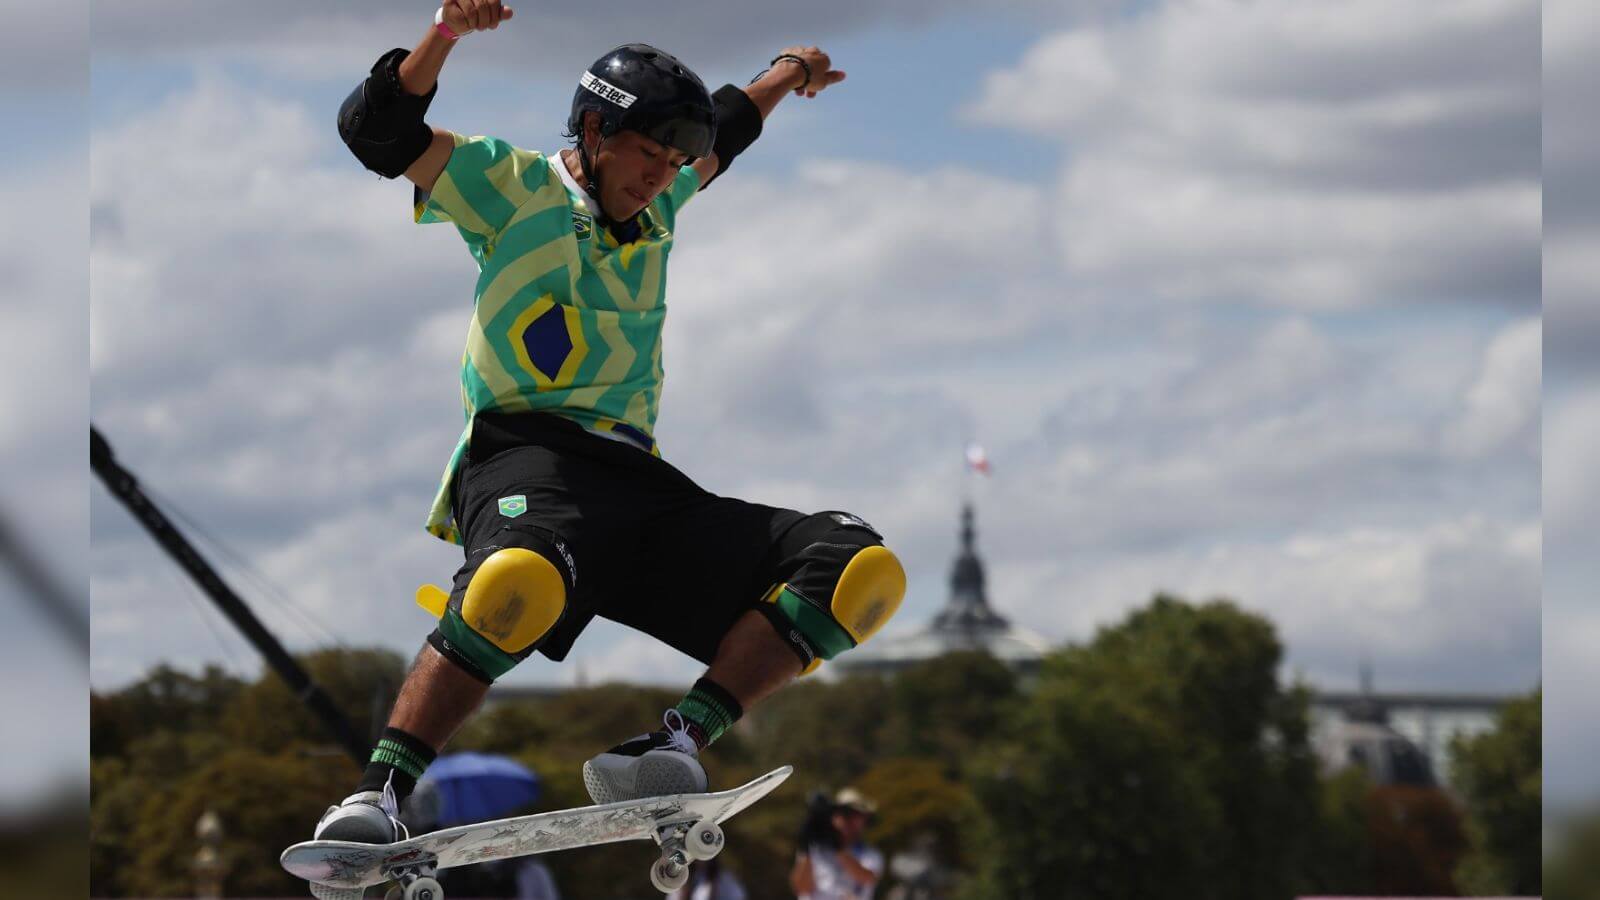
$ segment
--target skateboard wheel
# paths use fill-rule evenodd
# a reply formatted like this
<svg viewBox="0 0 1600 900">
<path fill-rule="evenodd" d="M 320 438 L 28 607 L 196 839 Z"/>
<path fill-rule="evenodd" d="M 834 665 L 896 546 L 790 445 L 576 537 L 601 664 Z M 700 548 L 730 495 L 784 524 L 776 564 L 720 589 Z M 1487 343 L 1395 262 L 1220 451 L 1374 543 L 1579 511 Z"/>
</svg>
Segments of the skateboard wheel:
<svg viewBox="0 0 1600 900">
<path fill-rule="evenodd" d="M 651 866 L 650 874 L 651 882 L 655 888 L 665 894 L 673 893 L 686 884 L 689 874 L 688 867 L 679 865 L 671 860 L 664 858 L 659 860 Z"/>
<path fill-rule="evenodd" d="M 692 858 L 698 860 L 710 860 L 720 852 L 724 845 L 724 834 L 719 825 L 708 819 L 693 824 L 685 837 L 685 849 Z"/>
<path fill-rule="evenodd" d="M 420 877 L 404 887 L 403 900 L 444 900 L 445 895 L 441 885 L 436 879 L 429 877 Z"/>
</svg>

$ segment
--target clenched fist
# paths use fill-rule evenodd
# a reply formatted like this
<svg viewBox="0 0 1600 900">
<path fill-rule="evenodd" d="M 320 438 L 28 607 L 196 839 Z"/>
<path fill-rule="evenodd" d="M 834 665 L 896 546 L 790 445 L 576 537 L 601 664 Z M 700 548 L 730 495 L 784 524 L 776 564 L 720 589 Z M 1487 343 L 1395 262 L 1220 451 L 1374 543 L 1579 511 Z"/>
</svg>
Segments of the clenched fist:
<svg viewBox="0 0 1600 900">
<path fill-rule="evenodd" d="M 496 29 L 501 22 L 512 18 L 514 11 L 500 0 L 444 0 L 442 7 L 442 19 L 444 24 L 459 36 L 475 31 Z"/>
</svg>

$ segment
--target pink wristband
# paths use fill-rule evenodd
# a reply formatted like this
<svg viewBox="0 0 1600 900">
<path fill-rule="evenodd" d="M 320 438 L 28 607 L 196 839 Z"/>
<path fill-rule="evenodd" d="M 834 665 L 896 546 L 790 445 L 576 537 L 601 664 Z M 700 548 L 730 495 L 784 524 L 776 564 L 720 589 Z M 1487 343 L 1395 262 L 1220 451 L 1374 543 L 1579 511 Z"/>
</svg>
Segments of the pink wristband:
<svg viewBox="0 0 1600 900">
<path fill-rule="evenodd" d="M 441 6 L 436 13 L 435 20 L 435 28 L 441 34 L 452 41 L 459 40 L 461 36 L 453 31 L 443 20 L 443 7 Z"/>
</svg>

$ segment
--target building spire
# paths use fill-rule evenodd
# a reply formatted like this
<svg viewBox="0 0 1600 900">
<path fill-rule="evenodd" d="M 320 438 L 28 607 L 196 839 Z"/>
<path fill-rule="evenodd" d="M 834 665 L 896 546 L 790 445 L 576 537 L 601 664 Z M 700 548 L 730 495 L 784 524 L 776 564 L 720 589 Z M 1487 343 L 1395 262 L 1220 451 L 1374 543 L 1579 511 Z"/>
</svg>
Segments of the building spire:
<svg viewBox="0 0 1600 900">
<path fill-rule="evenodd" d="M 963 504 L 961 531 L 961 548 L 952 567 L 949 599 L 944 609 L 935 617 L 932 626 L 935 631 L 948 631 L 1000 630 L 1008 627 L 1009 622 L 990 607 L 986 594 L 984 567 L 976 549 L 976 532 L 974 508 L 971 500 Z"/>
</svg>

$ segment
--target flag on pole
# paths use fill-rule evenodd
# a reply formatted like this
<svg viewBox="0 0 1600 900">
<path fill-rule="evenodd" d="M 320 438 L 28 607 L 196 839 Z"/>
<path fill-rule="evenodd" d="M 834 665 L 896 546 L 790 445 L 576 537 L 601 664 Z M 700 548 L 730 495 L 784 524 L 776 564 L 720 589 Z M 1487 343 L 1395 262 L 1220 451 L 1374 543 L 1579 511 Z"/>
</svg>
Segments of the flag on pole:
<svg viewBox="0 0 1600 900">
<path fill-rule="evenodd" d="M 966 449 L 966 460 L 968 469 L 987 476 L 990 472 L 990 464 L 985 451 L 982 446 L 972 442 Z"/>
</svg>

